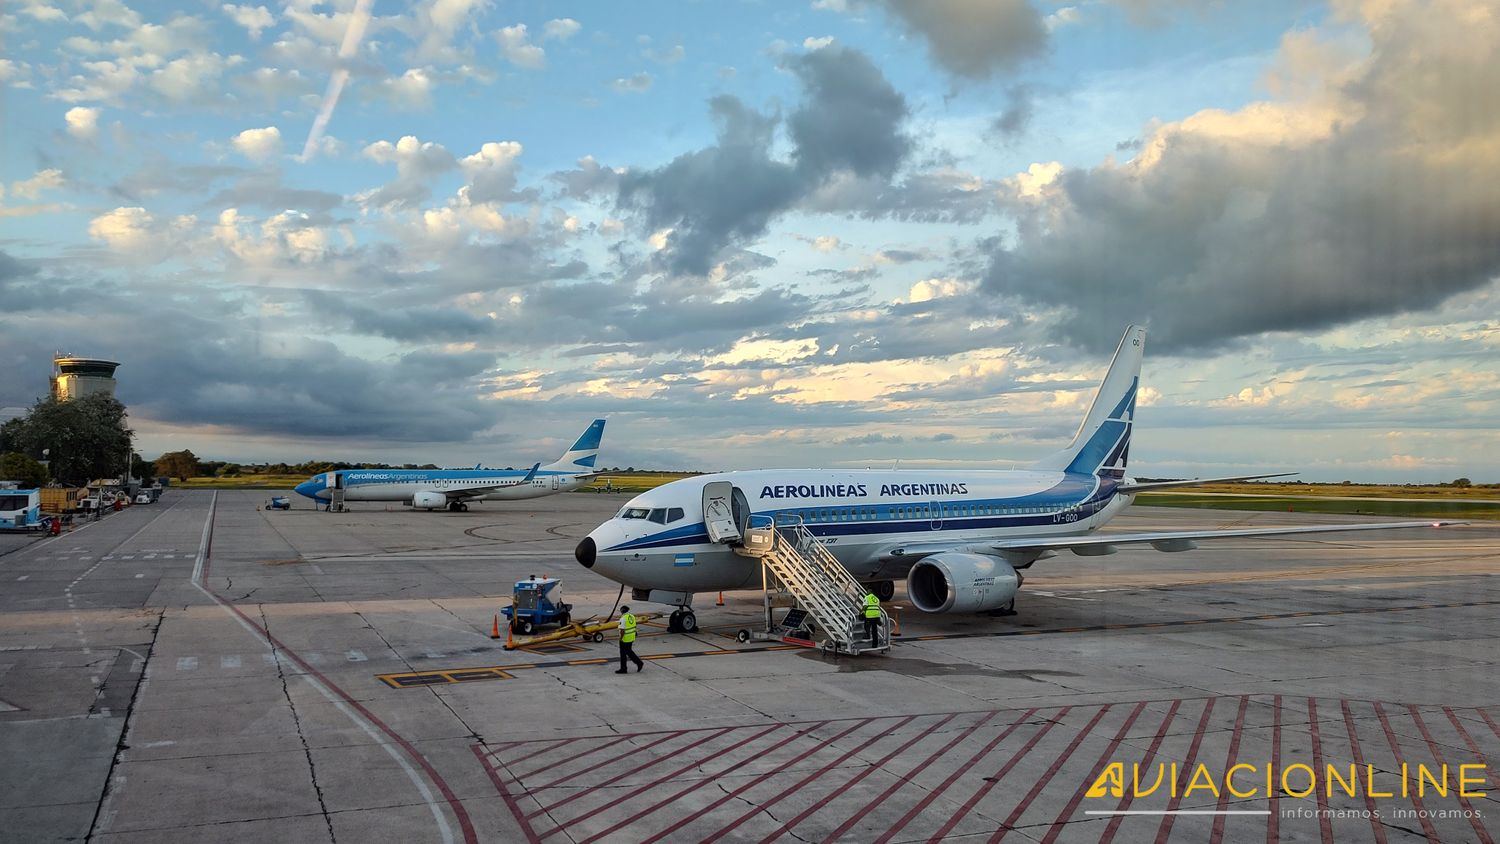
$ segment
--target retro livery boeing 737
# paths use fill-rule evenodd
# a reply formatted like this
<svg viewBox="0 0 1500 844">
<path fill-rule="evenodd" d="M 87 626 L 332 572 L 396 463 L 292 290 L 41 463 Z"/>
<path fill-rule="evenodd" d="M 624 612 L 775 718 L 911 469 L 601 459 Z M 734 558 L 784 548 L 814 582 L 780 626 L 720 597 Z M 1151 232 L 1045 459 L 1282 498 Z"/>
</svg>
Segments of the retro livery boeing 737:
<svg viewBox="0 0 1500 844">
<path fill-rule="evenodd" d="M 1190 551 L 1199 540 L 1438 526 L 1448 522 L 1402 522 L 1170 532 L 1096 533 L 1142 490 L 1279 476 L 1285 474 L 1140 483 L 1126 475 L 1146 331 L 1134 325 L 1128 328 L 1072 444 L 1022 470 L 758 470 L 711 474 L 675 481 L 637 496 L 580 542 L 574 553 L 579 563 L 635 590 L 635 599 L 677 605 L 672 621 L 674 629 L 696 629 L 690 605 L 693 593 L 760 587 L 760 561 L 740 552 L 746 530 L 779 520 L 800 522 L 859 580 L 884 601 L 894 596 L 894 579 L 904 577 L 911 605 L 925 612 L 1009 611 L 1022 581 L 1019 571 L 1064 549 L 1081 556 L 1113 554 L 1121 544 L 1147 544 L 1159 551 Z"/>
<path fill-rule="evenodd" d="M 605 424 L 605 419 L 596 419 L 561 458 L 545 467 L 537 463 L 528 470 L 456 469 L 433 470 L 357 469 L 321 473 L 295 487 L 296 492 L 322 503 L 331 503 L 335 490 L 342 490 L 344 501 L 402 502 L 426 510 L 445 508 L 451 511 L 466 511 L 470 501 L 529 499 L 568 491 L 582 486 L 596 475 L 595 466 Z"/>
</svg>

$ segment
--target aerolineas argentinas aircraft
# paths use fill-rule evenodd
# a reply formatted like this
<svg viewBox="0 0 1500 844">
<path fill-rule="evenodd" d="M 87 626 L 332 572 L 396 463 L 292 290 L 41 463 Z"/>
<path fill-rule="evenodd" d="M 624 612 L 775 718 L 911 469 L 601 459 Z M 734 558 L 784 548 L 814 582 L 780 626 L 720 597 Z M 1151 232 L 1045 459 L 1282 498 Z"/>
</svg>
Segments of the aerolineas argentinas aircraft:
<svg viewBox="0 0 1500 844">
<path fill-rule="evenodd" d="M 760 470 L 719 473 L 676 481 L 642 494 L 581 541 L 574 554 L 581 564 L 634 589 L 636 599 L 677 605 L 674 626 L 691 631 L 697 625 L 689 607 L 693 593 L 760 587 L 760 564 L 755 558 L 734 553 L 749 525 L 762 526 L 777 518 L 800 520 L 854 576 L 885 601 L 894 594 L 894 579 L 905 577 L 910 603 L 925 612 L 974 612 L 1010 609 L 1022 580 L 1017 571 L 1064 548 L 1082 556 L 1112 554 L 1120 545 L 1146 543 L 1161 551 L 1189 551 L 1202 539 L 1437 526 L 1445 522 L 1408 522 L 1204 531 L 1094 534 L 1131 502 L 1138 490 L 1277 476 L 1269 475 L 1142 483 L 1125 476 L 1146 331 L 1134 325 L 1127 329 L 1081 427 L 1068 447 L 1021 470 Z M 704 513 L 722 513 L 726 518 L 705 520 Z"/>
<path fill-rule="evenodd" d="M 321 473 L 295 487 L 296 492 L 320 502 L 330 502 L 334 489 L 342 489 L 344 501 L 369 501 L 400 502 L 424 509 L 446 508 L 451 511 L 466 511 L 468 501 L 529 499 L 569 491 L 584 485 L 596 475 L 595 466 L 605 424 L 605 419 L 596 419 L 561 458 L 546 466 L 538 464 L 527 470 L 452 470 L 355 469 Z"/>
</svg>

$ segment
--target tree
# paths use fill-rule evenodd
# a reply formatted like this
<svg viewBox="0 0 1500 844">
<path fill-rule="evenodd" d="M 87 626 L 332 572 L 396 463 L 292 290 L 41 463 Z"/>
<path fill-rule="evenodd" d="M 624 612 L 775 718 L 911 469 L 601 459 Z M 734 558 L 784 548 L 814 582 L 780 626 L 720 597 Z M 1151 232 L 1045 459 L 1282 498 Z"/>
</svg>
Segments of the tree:
<svg viewBox="0 0 1500 844">
<path fill-rule="evenodd" d="M 1466 477 L 1460 477 L 1451 482 L 1451 487 L 1462 488 L 1467 488 L 1472 486 L 1472 480 Z"/>
<path fill-rule="evenodd" d="M 227 477 L 235 477 L 241 474 L 243 467 L 239 464 L 230 462 L 224 464 L 220 470 L 220 474 Z"/>
<path fill-rule="evenodd" d="M 15 481 L 25 488 L 37 488 L 45 485 L 48 479 L 47 467 L 27 455 L 16 452 L 8 452 L 0 455 L 0 479 Z"/>
<path fill-rule="evenodd" d="M 181 481 L 185 481 L 189 478 L 197 476 L 200 472 L 199 461 L 190 449 L 181 451 L 165 453 L 155 460 L 155 470 L 159 475 L 174 477 Z"/>
<path fill-rule="evenodd" d="M 0 428 L 0 451 L 18 452 L 36 460 L 41 460 L 46 450 L 51 477 L 61 481 L 80 485 L 96 478 L 115 477 L 123 474 L 132 450 L 133 432 L 125 423 L 126 411 L 124 405 L 111 396 L 102 393 L 64 401 L 49 397 L 38 400 L 27 415 L 10 421 Z"/>
</svg>

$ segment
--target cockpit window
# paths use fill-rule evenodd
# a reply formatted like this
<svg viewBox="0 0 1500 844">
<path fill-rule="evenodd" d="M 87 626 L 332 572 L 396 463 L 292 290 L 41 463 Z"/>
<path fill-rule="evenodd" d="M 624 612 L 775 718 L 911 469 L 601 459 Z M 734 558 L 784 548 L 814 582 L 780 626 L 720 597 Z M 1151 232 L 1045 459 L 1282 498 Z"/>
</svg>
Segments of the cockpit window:
<svg viewBox="0 0 1500 844">
<path fill-rule="evenodd" d="M 626 519 L 647 519 L 651 512 L 648 508 L 626 507 L 619 513 L 619 518 Z"/>
<path fill-rule="evenodd" d="M 684 518 L 684 508 L 669 508 L 668 512 L 667 521 L 669 524 Z"/>
<path fill-rule="evenodd" d="M 666 524 L 667 520 L 667 510 L 664 508 L 655 508 L 650 511 L 649 520 L 659 524 Z"/>
</svg>

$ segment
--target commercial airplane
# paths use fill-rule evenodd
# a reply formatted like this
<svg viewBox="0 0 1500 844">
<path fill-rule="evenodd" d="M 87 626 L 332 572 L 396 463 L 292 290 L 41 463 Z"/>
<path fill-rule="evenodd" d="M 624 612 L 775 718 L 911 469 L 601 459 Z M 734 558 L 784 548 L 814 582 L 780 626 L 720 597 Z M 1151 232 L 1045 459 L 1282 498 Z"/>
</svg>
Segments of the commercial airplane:
<svg viewBox="0 0 1500 844">
<path fill-rule="evenodd" d="M 747 529 L 781 521 L 800 522 L 860 581 L 884 601 L 894 596 L 894 579 L 904 577 L 911 605 L 925 612 L 1011 611 L 1023 577 L 1017 572 L 1066 548 L 1080 557 L 1113 554 L 1121 544 L 1148 544 L 1160 551 L 1185 551 L 1208 539 L 1439 526 L 1449 522 L 1402 522 L 1194 531 L 1097 534 L 1097 530 L 1128 506 L 1140 490 L 1280 476 L 1284 474 L 1143 483 L 1125 476 L 1146 331 L 1134 325 L 1127 329 L 1086 416 L 1070 446 L 1021 470 L 756 470 L 719 473 L 678 480 L 639 495 L 580 542 L 574 553 L 579 563 L 635 590 L 633 599 L 675 605 L 673 628 L 696 629 L 690 605 L 693 593 L 761 587 L 761 565 L 755 557 L 737 552 Z"/>
<path fill-rule="evenodd" d="M 318 474 L 295 487 L 295 492 L 322 503 L 331 502 L 334 490 L 342 490 L 344 501 L 400 502 L 427 510 L 445 508 L 452 512 L 467 511 L 469 501 L 529 499 L 568 491 L 582 486 L 596 475 L 595 466 L 605 424 L 605 419 L 596 419 L 561 458 L 545 466 L 537 463 L 528 470 L 447 469 L 435 470 L 364 469 L 339 470 Z"/>
</svg>

